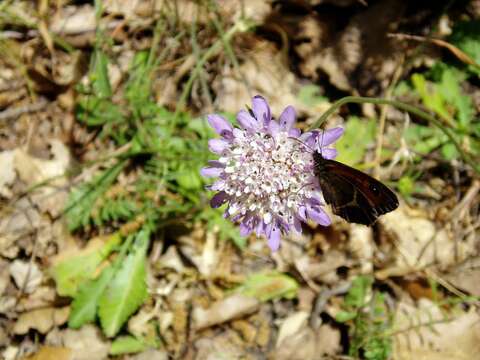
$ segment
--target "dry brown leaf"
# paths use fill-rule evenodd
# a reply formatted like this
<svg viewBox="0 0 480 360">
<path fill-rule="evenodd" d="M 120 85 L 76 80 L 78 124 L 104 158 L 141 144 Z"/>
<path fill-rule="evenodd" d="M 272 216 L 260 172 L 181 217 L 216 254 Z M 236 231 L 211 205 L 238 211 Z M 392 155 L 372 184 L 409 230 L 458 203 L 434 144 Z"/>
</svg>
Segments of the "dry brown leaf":
<svg viewBox="0 0 480 360">
<path fill-rule="evenodd" d="M 16 175 L 14 169 L 14 151 L 6 151 L 0 152 L 0 165 L 1 163 L 0 172 L 0 194 L 2 197 L 9 198 L 12 196 L 11 189 L 10 191 L 9 187 L 15 179 Z"/>
<path fill-rule="evenodd" d="M 418 308 L 404 302 L 400 303 L 397 310 L 394 323 L 394 359 L 399 360 L 415 359 L 426 360 L 448 360 L 452 359 L 461 360 L 469 360 L 477 358 L 480 351 L 480 318 L 473 306 L 467 313 L 460 310 L 451 314 L 446 314 L 434 303 L 426 299 L 421 299 L 418 303 Z"/>
<path fill-rule="evenodd" d="M 45 181 L 45 184 L 32 191 L 31 196 L 33 202 L 44 212 L 48 212 L 55 217 L 59 215 L 63 210 L 68 193 L 65 189 L 66 181 L 65 174 L 70 164 L 70 156 L 68 148 L 61 142 L 55 138 L 50 141 L 53 160 L 45 160 L 33 157 L 24 148 L 19 148 L 15 150 L 14 161 L 15 170 L 19 173 L 19 178 L 29 186 L 39 185 Z"/>
<path fill-rule="evenodd" d="M 71 354 L 71 350 L 63 347 L 42 346 L 39 351 L 32 355 L 24 358 L 24 360 L 72 360 Z"/>
<path fill-rule="evenodd" d="M 146 351 L 145 351 L 135 355 L 128 357 L 129 360 L 166 360 L 170 359 L 167 352 L 161 350 L 151 349 Z"/>
<path fill-rule="evenodd" d="M 274 45 L 266 42 L 256 42 L 253 49 L 245 57 L 245 62 L 239 66 L 238 72 L 234 69 L 230 68 L 226 68 L 223 74 L 219 74 L 217 79 L 213 85 L 218 93 L 223 95 L 217 98 L 216 108 L 235 113 L 240 109 L 251 102 L 251 97 L 258 94 L 262 94 L 268 101 L 273 113 L 278 116 L 287 105 L 291 105 L 297 108 L 305 106 L 297 100 L 296 95 L 300 86 L 295 76 L 288 68 L 282 60 L 282 57 Z M 247 88 L 240 74 L 244 77 L 246 82 L 249 84 L 249 88 Z"/>
<path fill-rule="evenodd" d="M 72 352 L 71 360 L 80 360 L 103 359 L 107 358 L 110 347 L 110 343 L 105 339 L 98 328 L 93 325 L 86 325 L 78 330 L 66 329 L 65 331 L 61 331 L 54 339 L 48 339 L 47 344 L 55 346 L 62 346 L 71 350 Z"/>
<path fill-rule="evenodd" d="M 87 4 L 82 6 L 69 6 L 65 7 L 60 11 L 56 12 L 50 24 L 50 31 L 57 34 L 70 35 L 82 33 L 95 30 L 96 25 L 95 16 L 95 11 L 92 5 Z"/>
<path fill-rule="evenodd" d="M 312 360 L 319 359 L 316 348 L 316 337 L 314 331 L 308 327 L 304 327 L 299 331 L 282 341 L 281 345 L 276 350 L 272 358 L 279 360 Z"/>
<path fill-rule="evenodd" d="M 37 264 L 33 262 L 18 260 L 16 260 L 11 263 L 9 270 L 12 277 L 18 289 L 20 289 L 25 293 L 30 294 L 34 292 L 41 283 L 43 278 L 43 275 Z"/>
<path fill-rule="evenodd" d="M 356 259 L 360 260 L 361 268 L 361 273 L 366 274 L 372 272 L 373 268 L 374 245 L 373 238 L 373 233 L 371 228 L 361 225 L 355 224 L 351 224 L 350 229 L 350 235 L 348 244 L 350 251 Z"/>
<path fill-rule="evenodd" d="M 193 309 L 192 316 L 194 328 L 198 330 L 208 327 L 226 322 L 231 320 L 240 318 L 246 315 L 251 314 L 258 310 L 260 304 L 258 300 L 254 298 L 245 296 L 238 294 L 234 294 L 222 300 L 215 302 L 207 309 L 196 307 Z"/>
<path fill-rule="evenodd" d="M 385 278 L 389 276 L 400 276 L 423 269 L 428 266 L 435 264 L 441 267 L 446 267 L 466 258 L 475 252 L 474 244 L 466 243 L 457 243 L 449 237 L 445 229 L 441 228 L 437 228 L 433 222 L 426 218 L 418 216 L 413 216 L 407 213 L 405 208 L 401 206 L 397 210 L 382 217 L 380 221 L 384 226 L 386 231 L 394 237 L 395 241 L 394 264 L 390 267 L 377 272 L 376 275 L 379 278 Z"/>
<path fill-rule="evenodd" d="M 39 228 L 45 223 L 36 209 L 27 198 L 22 198 L 15 203 L 15 207 L 1 217 L 0 218 L 0 254 L 5 257 L 13 259 L 17 257 L 19 249 L 18 240 L 35 230 Z"/>
<path fill-rule="evenodd" d="M 51 307 L 49 308 L 38 309 L 26 313 L 22 313 L 14 324 L 13 332 L 18 335 L 25 334 L 31 329 L 36 330 L 42 334 L 47 333 L 52 327 L 62 325 L 67 321 L 70 311 L 70 307 L 56 308 Z"/>
<path fill-rule="evenodd" d="M 453 285 L 458 288 L 469 293 L 474 296 L 480 296 L 480 288 L 479 284 L 480 274 L 480 257 L 476 257 L 469 259 L 462 263 L 449 270 L 447 273 L 441 276 L 448 281 Z"/>
<path fill-rule="evenodd" d="M 304 311 L 300 311 L 292 314 L 287 317 L 282 323 L 279 329 L 276 346 L 279 347 L 281 346 L 283 341 L 287 338 L 294 335 L 302 329 L 306 327 L 309 316 L 310 314 Z"/>
</svg>

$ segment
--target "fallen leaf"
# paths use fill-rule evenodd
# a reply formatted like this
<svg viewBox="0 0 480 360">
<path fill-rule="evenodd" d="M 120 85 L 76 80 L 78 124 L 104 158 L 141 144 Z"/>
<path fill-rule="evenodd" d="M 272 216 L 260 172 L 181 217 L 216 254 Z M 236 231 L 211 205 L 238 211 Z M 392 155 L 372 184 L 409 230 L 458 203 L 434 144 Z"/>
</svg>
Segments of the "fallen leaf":
<svg viewBox="0 0 480 360">
<path fill-rule="evenodd" d="M 61 332 L 57 338 L 55 339 L 56 343 L 50 345 L 63 346 L 70 349 L 72 352 L 71 360 L 81 360 L 102 359 L 106 359 L 110 348 L 110 344 L 102 335 L 97 327 L 92 325 L 86 325 L 78 330 L 67 329 Z"/>
<path fill-rule="evenodd" d="M 4 151 L 0 153 L 0 164 L 2 164 L 0 168 L 0 195 L 8 199 L 12 196 L 11 189 L 10 191 L 9 187 L 14 181 L 16 176 L 14 168 L 14 151 Z"/>
<path fill-rule="evenodd" d="M 45 308 L 34 310 L 21 314 L 15 323 L 13 330 L 14 333 L 18 335 L 26 334 L 31 329 L 36 330 L 42 334 L 46 334 L 52 327 L 62 325 L 67 321 L 70 310 L 69 307 L 57 308 L 49 307 L 51 308 Z"/>
<path fill-rule="evenodd" d="M 95 15 L 95 11 L 92 5 L 87 4 L 83 6 L 67 6 L 62 8 L 62 11 L 57 11 L 50 24 L 50 31 L 56 34 L 69 35 L 77 34 L 95 30 L 96 26 Z"/>
<path fill-rule="evenodd" d="M 10 268 L 10 274 L 13 278 L 17 288 L 28 294 L 32 294 L 41 283 L 44 276 L 35 262 L 24 261 L 20 260 L 16 260 L 11 263 Z"/>
<path fill-rule="evenodd" d="M 480 257 L 475 257 L 469 259 L 462 263 L 461 263 L 450 269 L 449 269 L 447 273 L 442 275 L 442 278 L 448 280 L 451 284 L 460 289 L 469 293 L 474 296 L 480 296 L 480 289 L 479 285 L 480 273 Z"/>
<path fill-rule="evenodd" d="M 299 311 L 288 316 L 282 323 L 279 330 L 276 347 L 279 347 L 282 343 L 282 341 L 291 336 L 297 333 L 301 329 L 307 327 L 307 321 L 309 317 L 309 313 L 303 311 Z"/>
<path fill-rule="evenodd" d="M 317 353 L 316 344 L 316 337 L 314 331 L 308 327 L 304 327 L 299 331 L 285 339 L 276 350 L 272 358 L 279 360 L 314 360 L 319 358 Z"/>
<path fill-rule="evenodd" d="M 208 309 L 204 309 L 200 307 L 196 307 L 193 309 L 192 316 L 194 328 L 198 330 L 215 325 L 216 325 L 251 314 L 258 310 L 260 303 L 257 299 L 239 294 L 235 294 L 214 303 Z"/>
<path fill-rule="evenodd" d="M 401 301 L 398 307 L 395 316 L 393 331 L 394 335 L 394 360 L 415 359 L 444 360 L 451 359 L 466 360 L 477 358 L 480 351 L 480 317 L 473 307 L 464 312 L 461 308 L 454 308 L 451 313 L 444 313 L 439 306 L 427 299 L 423 298 L 418 301 L 418 308 Z"/>
<path fill-rule="evenodd" d="M 406 212 L 405 208 L 400 206 L 397 210 L 383 216 L 380 220 L 386 230 L 395 240 L 395 251 L 391 254 L 393 259 L 394 265 L 376 272 L 376 278 L 383 279 L 389 276 L 400 276 L 423 269 L 428 266 L 436 264 L 443 268 L 456 263 L 474 254 L 475 250 L 473 245 L 469 243 L 459 243 L 450 238 L 446 230 L 442 228 L 437 228 L 433 222 L 426 218 L 418 216 L 412 216 Z"/>
<path fill-rule="evenodd" d="M 14 155 L 14 166 L 21 180 L 25 182 L 28 186 L 33 186 L 42 185 L 33 190 L 30 196 L 33 202 L 44 212 L 48 212 L 54 217 L 58 216 L 63 210 L 68 193 L 64 188 L 67 182 L 65 174 L 70 164 L 70 156 L 68 148 L 61 142 L 56 139 L 50 141 L 53 160 L 45 160 L 31 156 L 25 149 L 21 148 L 16 149 Z"/>
<path fill-rule="evenodd" d="M 32 355 L 24 358 L 24 360 L 72 360 L 71 354 L 71 350 L 66 348 L 62 347 L 42 346 L 39 351 Z"/>
</svg>

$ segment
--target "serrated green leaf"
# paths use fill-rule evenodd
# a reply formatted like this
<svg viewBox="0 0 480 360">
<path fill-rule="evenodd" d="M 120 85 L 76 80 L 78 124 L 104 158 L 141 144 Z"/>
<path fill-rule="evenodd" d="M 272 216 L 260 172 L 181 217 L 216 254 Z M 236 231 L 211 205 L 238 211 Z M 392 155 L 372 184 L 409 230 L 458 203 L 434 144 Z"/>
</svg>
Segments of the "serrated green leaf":
<svg viewBox="0 0 480 360">
<path fill-rule="evenodd" d="M 136 353 L 141 352 L 147 349 L 149 346 L 142 341 L 132 336 L 120 336 L 113 341 L 111 345 L 110 352 L 111 355 L 118 355 L 130 353 Z"/>
<path fill-rule="evenodd" d="M 86 282 L 79 287 L 79 290 L 72 304 L 72 309 L 69 317 L 68 326 L 71 328 L 78 328 L 86 323 L 95 321 L 99 299 L 115 274 L 115 268 L 111 265 L 102 271 L 101 275 L 96 279 L 92 279 Z"/>
<path fill-rule="evenodd" d="M 150 233 L 146 230 L 142 230 L 138 234 L 135 241 L 133 249 L 128 255 L 121 265 L 121 268 L 117 271 L 109 285 L 100 298 L 98 311 L 102 327 L 106 336 L 111 337 L 115 336 L 126 321 L 138 308 L 144 301 L 148 295 L 146 283 L 146 253 L 148 246 Z"/>
<path fill-rule="evenodd" d="M 74 231 L 82 226 L 86 226 L 89 222 L 91 212 L 97 200 L 109 187 L 115 180 L 126 164 L 127 160 L 124 160 L 111 167 L 89 183 L 80 186 L 71 192 L 67 201 L 65 212 L 68 226 L 70 231 Z"/>
<path fill-rule="evenodd" d="M 243 284 L 236 289 L 235 292 L 247 296 L 253 297 L 263 302 L 265 302 L 273 299 L 282 298 L 292 299 L 297 295 L 298 285 L 295 279 L 287 275 L 273 271 L 271 272 L 263 272 L 250 275 Z"/>
<path fill-rule="evenodd" d="M 364 306 L 368 293 L 371 291 L 371 287 L 373 283 L 373 279 L 369 276 L 364 276 L 362 275 L 355 278 L 352 282 L 351 288 L 350 288 L 348 293 L 345 298 L 345 304 L 351 308 L 358 309 Z"/>
<path fill-rule="evenodd" d="M 95 272 L 101 263 L 121 241 L 121 236 L 117 233 L 109 237 L 106 243 L 99 243 L 100 239 L 92 240 L 86 248 L 72 254 L 53 266 L 50 271 L 51 275 L 55 281 L 58 295 L 76 297 L 78 286 L 82 283 L 92 278 Z"/>
</svg>

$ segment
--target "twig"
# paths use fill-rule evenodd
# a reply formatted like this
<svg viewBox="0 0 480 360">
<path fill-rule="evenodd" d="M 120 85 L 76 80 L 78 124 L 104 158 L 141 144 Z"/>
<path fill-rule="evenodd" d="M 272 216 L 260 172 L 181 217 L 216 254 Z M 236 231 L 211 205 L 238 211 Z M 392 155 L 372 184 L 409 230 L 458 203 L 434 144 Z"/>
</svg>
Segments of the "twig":
<svg viewBox="0 0 480 360">
<path fill-rule="evenodd" d="M 411 40 L 421 42 L 429 42 L 441 47 L 448 49 L 451 53 L 461 61 L 469 65 L 471 65 L 480 70 L 480 65 L 475 62 L 470 56 L 461 50 L 457 47 L 441 39 L 429 38 L 421 36 L 397 33 L 390 33 L 386 36 L 393 38 Z"/>
<path fill-rule="evenodd" d="M 21 115 L 25 113 L 37 112 L 43 109 L 47 106 L 48 103 L 46 99 L 42 98 L 36 102 L 35 103 L 26 105 L 15 108 L 10 108 L 1 112 L 0 113 L 0 121 L 9 120 L 7 119 L 17 118 Z"/>
<path fill-rule="evenodd" d="M 383 145 L 383 141 L 385 126 L 388 105 L 382 105 L 379 120 L 380 123 L 379 126 L 374 163 L 374 176 L 379 179 L 380 172 L 381 154 Z M 403 69 L 403 57 L 395 70 L 390 85 L 387 89 L 385 94 L 385 98 L 390 99 L 394 88 L 398 81 L 402 73 Z"/>
</svg>

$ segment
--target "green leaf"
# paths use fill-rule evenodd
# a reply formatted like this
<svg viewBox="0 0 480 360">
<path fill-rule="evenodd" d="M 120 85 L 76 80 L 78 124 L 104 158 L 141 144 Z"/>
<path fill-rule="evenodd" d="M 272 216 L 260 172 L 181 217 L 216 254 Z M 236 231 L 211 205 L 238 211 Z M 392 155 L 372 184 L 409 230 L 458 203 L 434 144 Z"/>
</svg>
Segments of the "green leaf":
<svg viewBox="0 0 480 360">
<path fill-rule="evenodd" d="M 201 190 L 203 183 L 203 181 L 200 175 L 200 171 L 197 167 L 193 168 L 189 167 L 185 164 L 180 166 L 179 172 L 176 179 L 179 186 L 186 190 Z"/>
<path fill-rule="evenodd" d="M 111 345 L 110 352 L 111 355 L 118 355 L 130 353 L 136 353 L 141 352 L 147 349 L 149 346 L 142 341 L 132 336 L 120 336 L 113 341 Z"/>
<path fill-rule="evenodd" d="M 65 212 L 68 226 L 70 231 L 74 231 L 82 226 L 86 226 L 90 220 L 90 215 L 95 203 L 100 196 L 104 194 L 109 187 L 115 180 L 126 164 L 127 160 L 125 160 L 118 163 L 104 172 L 89 183 L 80 186 L 71 192 L 67 201 Z"/>
<path fill-rule="evenodd" d="M 413 179 L 410 176 L 406 175 L 407 176 L 402 176 L 399 180 L 397 184 L 397 186 L 401 194 L 405 197 L 409 197 L 413 192 L 415 187 L 415 183 Z"/>
<path fill-rule="evenodd" d="M 247 296 L 253 297 L 263 302 L 264 302 L 274 299 L 282 298 L 291 299 L 296 297 L 299 286 L 295 279 L 284 274 L 273 271 L 271 272 L 263 272 L 250 275 L 242 285 L 235 289 L 235 292 Z"/>
<path fill-rule="evenodd" d="M 309 107 L 313 107 L 321 103 L 328 101 L 326 97 L 321 95 L 320 92 L 321 88 L 318 85 L 310 84 L 302 87 L 299 92 L 297 97 L 303 104 Z"/>
<path fill-rule="evenodd" d="M 442 155 L 445 159 L 449 161 L 455 159 L 459 158 L 459 153 L 456 147 L 451 143 L 447 143 L 442 146 L 441 151 Z"/>
<path fill-rule="evenodd" d="M 357 316 L 357 312 L 351 312 L 343 311 L 339 311 L 335 316 L 335 320 L 338 322 L 343 323 L 349 321 L 353 319 Z"/>
<path fill-rule="evenodd" d="M 135 241 L 133 250 L 128 255 L 124 261 L 100 299 L 99 304 L 99 314 L 101 325 L 106 336 L 110 337 L 114 337 L 126 321 L 138 308 L 145 300 L 148 295 L 146 283 L 146 252 L 148 248 L 150 234 L 148 230 L 143 230 L 138 233 Z"/>
<path fill-rule="evenodd" d="M 362 120 L 357 117 L 350 117 L 346 123 L 344 135 L 339 140 L 336 144 L 336 148 L 338 152 L 337 160 L 352 166 L 359 164 L 363 159 L 368 146 L 373 143 L 375 137 L 376 125 L 375 120 Z"/>
<path fill-rule="evenodd" d="M 411 78 L 413 86 L 420 96 L 424 105 L 435 112 L 440 116 L 445 119 L 447 119 L 452 122 L 451 116 L 447 109 L 444 98 L 435 86 L 430 86 L 431 84 L 427 83 L 425 77 L 421 74 L 415 73 L 417 74 L 413 74 Z"/>
<path fill-rule="evenodd" d="M 109 60 L 105 53 L 99 50 L 95 51 L 93 67 L 93 72 L 91 73 L 94 92 L 98 97 L 104 98 L 112 96 L 112 91 L 109 79 L 108 70 L 108 64 Z"/>
<path fill-rule="evenodd" d="M 352 285 L 348 293 L 345 298 L 345 304 L 349 307 L 354 309 L 358 309 L 364 306 L 368 293 L 370 292 L 373 281 L 372 277 L 368 276 L 362 276 L 364 275 L 356 277 L 352 282 Z"/>
<path fill-rule="evenodd" d="M 480 18 L 475 20 L 457 22 L 453 28 L 449 41 L 467 54 L 476 62 L 477 66 L 470 65 L 467 67 L 470 71 L 480 76 L 480 69 L 477 65 L 480 65 Z"/>
<path fill-rule="evenodd" d="M 102 271 L 101 275 L 97 279 L 93 279 L 86 282 L 79 287 L 79 290 L 72 304 L 72 309 L 69 317 L 68 326 L 71 328 L 78 328 L 86 323 L 95 321 L 99 299 L 115 274 L 115 268 L 111 265 Z"/>
<path fill-rule="evenodd" d="M 56 283 L 57 293 L 62 296 L 76 296 L 78 286 L 82 283 L 92 278 L 95 272 L 101 263 L 113 250 L 121 241 L 121 237 L 118 233 L 109 237 L 106 243 L 103 243 L 101 239 L 91 240 L 88 247 L 67 257 L 52 267 L 50 271 L 52 276 Z"/>
</svg>

